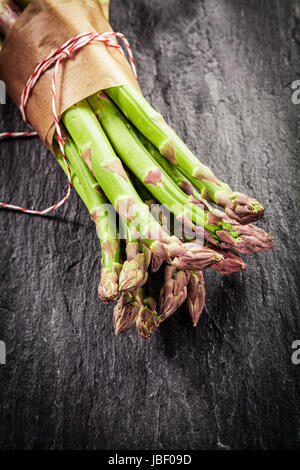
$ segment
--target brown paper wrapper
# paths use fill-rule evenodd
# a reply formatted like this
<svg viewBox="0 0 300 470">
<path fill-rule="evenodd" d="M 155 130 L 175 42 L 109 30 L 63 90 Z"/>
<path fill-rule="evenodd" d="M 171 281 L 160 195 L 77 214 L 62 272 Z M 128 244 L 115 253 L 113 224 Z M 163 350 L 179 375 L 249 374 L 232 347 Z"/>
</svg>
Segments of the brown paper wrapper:
<svg viewBox="0 0 300 470">
<path fill-rule="evenodd" d="M 34 69 L 51 51 L 56 49 L 69 39 L 81 33 L 88 32 L 107 32 L 112 30 L 101 9 L 98 0 L 33 0 L 19 18 L 6 37 L 0 56 L 0 78 L 5 82 L 8 93 L 18 106 L 20 97 L 28 79 Z M 130 84 L 139 89 L 138 85 L 127 60 L 120 51 L 101 43 L 86 45 L 76 52 L 68 59 L 61 62 L 56 83 L 56 108 L 59 116 L 72 105 L 98 91 L 109 87 Z M 52 67 L 41 76 L 31 93 L 26 109 L 26 114 L 29 122 L 50 149 L 55 129 L 51 103 L 51 82 L 53 71 Z"/>
</svg>

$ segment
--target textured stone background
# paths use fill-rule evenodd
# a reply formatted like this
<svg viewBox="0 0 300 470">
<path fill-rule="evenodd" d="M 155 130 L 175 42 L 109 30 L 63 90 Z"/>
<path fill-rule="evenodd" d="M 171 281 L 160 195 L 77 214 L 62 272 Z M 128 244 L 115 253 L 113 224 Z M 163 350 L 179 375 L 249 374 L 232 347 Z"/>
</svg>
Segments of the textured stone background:
<svg viewBox="0 0 300 470">
<path fill-rule="evenodd" d="M 274 234 L 277 248 L 273 252 L 247 258 L 248 268 L 244 273 L 225 278 L 212 271 L 206 274 L 207 308 L 197 329 L 193 329 L 184 308 L 164 324 L 150 342 L 144 342 L 133 330 L 118 338 L 114 337 L 111 318 L 113 308 L 101 305 L 96 296 L 100 258 L 98 241 L 83 205 L 74 193 L 67 205 L 50 217 L 33 217 L 2 210 L 0 214 L 1 253 L 0 266 L 0 337 L 7 345 L 7 366 L 0 366 L 0 448 L 5 449 L 203 449 L 287 448 L 300 447 L 299 381 L 300 368 L 291 363 L 292 342 L 299 338 L 298 224 L 297 175 L 299 168 L 299 106 L 291 103 L 291 82 L 300 78 L 300 6 L 298 2 L 285 0 L 184 0 L 112 0 L 111 21 L 115 29 L 126 33 L 133 47 L 143 91 L 197 154 L 235 188 L 252 194 L 265 203 L 266 215 L 260 225 Z M 1 200 L 42 208 L 57 200 L 65 192 L 66 180 L 55 161 L 37 140 L 0 143 Z M 9 130 L 23 127 L 15 106 L 10 103 L 1 107 L 1 129 Z"/>
</svg>

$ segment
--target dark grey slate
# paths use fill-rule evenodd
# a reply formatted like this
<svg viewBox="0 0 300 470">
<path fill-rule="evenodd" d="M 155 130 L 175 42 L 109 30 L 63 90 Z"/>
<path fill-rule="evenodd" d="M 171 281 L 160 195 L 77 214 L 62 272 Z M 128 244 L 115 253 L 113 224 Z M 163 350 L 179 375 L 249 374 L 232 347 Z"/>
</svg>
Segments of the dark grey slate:
<svg viewBox="0 0 300 470">
<path fill-rule="evenodd" d="M 150 342 L 140 339 L 134 330 L 115 339 L 112 326 L 112 306 L 102 306 L 96 295 L 100 261 L 99 242 L 83 205 L 74 192 L 68 204 L 49 217 L 34 217 L 0 209 L 1 256 L 0 261 L 0 340 L 6 342 L 8 364 L 0 366 L 0 449 L 272 449 L 299 447 L 300 433 L 299 393 L 300 366 L 292 363 L 292 341 L 299 339 L 299 198 L 299 105 L 293 105 L 291 83 L 300 77 L 300 9 L 299 2 L 284 0 L 184 0 L 112 0 L 111 21 L 114 29 L 125 33 L 131 41 L 144 94 L 164 115 L 193 150 L 234 188 L 254 195 L 265 204 L 266 215 L 259 225 L 275 234 L 276 248 L 273 252 L 246 257 L 247 271 L 227 277 L 208 271 L 206 275 L 207 297 L 206 310 L 197 329 L 193 328 L 184 308 L 163 324 Z M 53 158 L 39 140 L 23 140 L 0 144 L 0 199 L 29 207 L 43 208 L 58 200 L 65 192 L 67 180 Z M 0 109 L 2 130 L 24 129 L 16 106 L 9 102 Z"/>
</svg>

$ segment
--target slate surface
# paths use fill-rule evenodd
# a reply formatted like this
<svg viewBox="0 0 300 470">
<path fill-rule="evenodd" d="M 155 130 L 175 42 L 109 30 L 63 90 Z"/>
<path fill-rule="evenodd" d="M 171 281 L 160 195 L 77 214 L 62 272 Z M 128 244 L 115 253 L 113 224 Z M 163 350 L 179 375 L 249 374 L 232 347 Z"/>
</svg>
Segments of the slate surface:
<svg viewBox="0 0 300 470">
<path fill-rule="evenodd" d="M 275 234 L 276 251 L 258 256 L 247 257 L 247 272 L 224 278 L 211 271 L 206 274 L 207 308 L 198 328 L 193 329 L 184 308 L 163 325 L 150 342 L 144 342 L 133 330 L 118 338 L 114 337 L 111 320 L 112 308 L 101 305 L 96 296 L 100 258 L 97 238 L 82 203 L 74 193 L 66 206 L 47 218 L 32 217 L 3 210 L 0 214 L 1 251 L 0 268 L 0 337 L 7 345 L 7 364 L 0 367 L 0 449 L 262 449 L 299 447 L 300 433 L 299 390 L 300 367 L 292 364 L 292 341 L 299 339 L 298 224 L 297 178 L 299 172 L 299 108 L 291 102 L 291 82 L 300 78 L 299 42 L 300 6 L 295 1 L 165 0 L 112 0 L 111 20 L 115 29 L 126 33 L 132 44 L 143 91 L 197 154 L 235 188 L 252 194 L 265 203 L 266 215 L 260 225 Z M 37 140 L 0 143 L 1 200 L 42 208 L 57 200 L 65 192 L 66 180 L 53 159 Z M 24 128 L 15 106 L 9 102 L 1 107 L 1 129 L 8 130 Z"/>
</svg>

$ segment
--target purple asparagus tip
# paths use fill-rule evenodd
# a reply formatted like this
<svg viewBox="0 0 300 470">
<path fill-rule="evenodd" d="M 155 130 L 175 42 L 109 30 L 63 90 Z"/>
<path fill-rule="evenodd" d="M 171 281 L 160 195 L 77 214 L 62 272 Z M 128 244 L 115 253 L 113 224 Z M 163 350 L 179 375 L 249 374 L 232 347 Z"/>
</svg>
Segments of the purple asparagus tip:
<svg viewBox="0 0 300 470">
<path fill-rule="evenodd" d="M 117 300 L 120 294 L 119 291 L 119 274 L 121 269 L 121 265 L 117 263 L 113 263 L 115 264 L 110 268 L 102 268 L 101 273 L 101 277 L 100 282 L 98 288 L 98 295 L 102 302 L 106 304 L 107 303 L 113 302 Z"/>
<path fill-rule="evenodd" d="M 217 271 L 222 274 L 232 274 L 232 273 L 241 271 L 245 269 L 246 269 L 246 265 L 240 256 L 233 252 L 229 250 L 224 250 L 214 247 L 215 250 L 223 256 L 223 260 L 222 260 L 218 263 L 211 265 L 211 268 Z"/>
<path fill-rule="evenodd" d="M 205 297 L 206 293 L 204 285 L 204 279 L 202 271 L 192 271 L 190 275 L 190 279 L 187 288 L 187 305 L 190 316 L 194 327 L 196 327 L 203 312 L 205 304 Z"/>
<path fill-rule="evenodd" d="M 173 314 L 182 304 L 185 300 L 187 295 L 187 286 L 190 277 L 190 273 L 183 270 L 178 270 L 175 266 L 171 265 L 166 265 L 164 275 L 164 283 L 161 289 L 159 298 L 158 309 L 164 320 Z"/>
<path fill-rule="evenodd" d="M 205 239 L 212 245 L 217 246 L 222 249 L 233 249 L 241 253 L 248 254 L 254 252 L 261 252 L 270 250 L 274 247 L 272 235 L 266 232 L 262 229 L 252 224 L 243 225 L 229 217 L 223 212 L 215 208 L 208 216 L 208 224 L 219 225 L 220 229 L 215 231 L 215 235 L 219 238 L 220 242 L 217 242 L 207 230 L 205 232 Z"/>
<path fill-rule="evenodd" d="M 145 339 L 150 339 L 152 334 L 158 327 L 161 322 L 161 316 L 157 314 L 156 307 L 156 303 L 153 297 L 149 296 L 143 300 L 143 303 L 138 313 L 136 320 L 136 325 L 139 335 Z"/>
<path fill-rule="evenodd" d="M 136 319 L 139 310 L 139 306 L 135 299 L 134 294 L 129 292 L 122 292 L 119 300 L 114 310 L 113 316 L 113 320 L 115 332 L 116 336 L 117 335 L 125 331 L 131 327 L 134 323 Z"/>
<path fill-rule="evenodd" d="M 215 193 L 215 202 L 224 208 L 227 215 L 241 224 L 248 224 L 255 221 L 259 219 L 263 216 L 264 212 L 264 207 L 256 199 L 248 197 L 247 195 L 237 192 L 229 194 L 226 190 L 221 190 Z"/>
<path fill-rule="evenodd" d="M 148 278 L 148 272 L 147 272 L 151 259 L 151 255 L 150 251 L 146 246 L 142 245 L 137 241 L 129 242 L 126 247 L 127 261 L 124 262 L 122 268 L 120 275 L 119 284 L 119 289 L 122 291 L 127 291 L 134 290 L 140 287 L 145 284 Z"/>
</svg>

